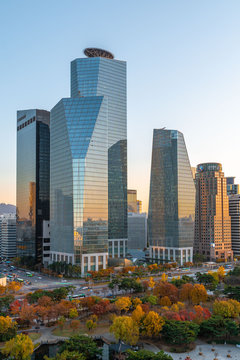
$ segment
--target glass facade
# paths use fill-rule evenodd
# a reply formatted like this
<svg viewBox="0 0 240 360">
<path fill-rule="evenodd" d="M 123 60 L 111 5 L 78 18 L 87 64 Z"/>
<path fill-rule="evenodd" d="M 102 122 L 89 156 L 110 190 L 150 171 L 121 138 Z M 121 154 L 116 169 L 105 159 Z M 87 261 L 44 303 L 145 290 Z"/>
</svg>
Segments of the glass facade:
<svg viewBox="0 0 240 360">
<path fill-rule="evenodd" d="M 22 110 L 17 112 L 17 222 L 16 226 L 17 236 L 17 256 L 21 257 L 24 256 L 32 257 L 35 263 L 42 263 L 42 220 L 49 220 L 49 184 L 50 162 L 50 136 L 49 132 L 50 112 L 43 110 Z"/>
<path fill-rule="evenodd" d="M 69 262 L 81 263 L 81 254 L 96 253 L 107 253 L 108 241 L 108 190 L 107 181 L 108 177 L 107 108 L 107 99 L 99 96 L 90 96 L 92 97 L 62 99 L 51 111 L 51 179 L 50 183 L 51 205 L 51 252 L 56 253 L 60 252 L 70 257 Z M 63 260 L 60 258 L 52 259 L 56 261 Z M 94 264 L 90 268 L 94 270 Z"/>
<path fill-rule="evenodd" d="M 152 163 L 151 168 L 150 193 L 149 203 L 148 226 L 149 245 L 153 247 L 170 248 L 189 248 L 193 247 L 194 233 L 195 199 L 195 188 L 183 134 L 178 131 L 174 130 L 155 129 L 153 135 Z M 172 250 L 170 250 L 167 256 L 169 260 L 174 257 L 178 258 L 178 253 Z M 187 255 L 184 252 L 183 256 Z"/>
<path fill-rule="evenodd" d="M 108 203 L 108 235 L 109 239 L 127 239 L 127 144 L 127 121 L 126 62 L 99 57 L 76 59 L 71 64 L 71 97 L 88 96 L 105 96 L 108 100 Z"/>
</svg>

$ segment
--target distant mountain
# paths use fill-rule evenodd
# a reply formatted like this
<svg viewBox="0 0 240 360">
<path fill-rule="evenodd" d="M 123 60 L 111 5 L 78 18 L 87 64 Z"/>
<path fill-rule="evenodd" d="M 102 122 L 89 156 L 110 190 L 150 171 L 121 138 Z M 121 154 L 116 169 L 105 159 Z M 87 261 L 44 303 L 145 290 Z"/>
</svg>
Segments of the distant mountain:
<svg viewBox="0 0 240 360">
<path fill-rule="evenodd" d="M 2 203 L 0 203 L 0 215 L 5 214 L 11 213 L 15 214 L 16 212 L 16 206 L 14 205 Z"/>
</svg>

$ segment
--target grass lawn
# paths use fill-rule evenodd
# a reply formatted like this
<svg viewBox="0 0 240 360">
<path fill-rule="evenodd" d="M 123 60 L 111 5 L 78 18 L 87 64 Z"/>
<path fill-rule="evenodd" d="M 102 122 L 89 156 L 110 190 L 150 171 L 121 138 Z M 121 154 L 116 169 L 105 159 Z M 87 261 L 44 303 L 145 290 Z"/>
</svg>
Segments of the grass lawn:
<svg viewBox="0 0 240 360">
<path fill-rule="evenodd" d="M 42 334 L 41 333 L 33 332 L 29 332 L 28 335 L 31 339 L 33 341 L 34 341 L 40 338 Z"/>
<path fill-rule="evenodd" d="M 68 324 L 63 327 L 63 329 L 61 329 L 58 327 L 52 331 L 52 334 L 56 336 L 69 337 L 73 336 L 74 335 L 82 334 L 95 335 L 99 335 L 105 332 L 108 332 L 109 330 L 109 325 L 105 323 L 101 324 L 100 322 L 94 330 L 90 331 L 89 332 L 85 325 L 86 324 L 81 324 L 78 330 L 72 330 Z"/>
</svg>

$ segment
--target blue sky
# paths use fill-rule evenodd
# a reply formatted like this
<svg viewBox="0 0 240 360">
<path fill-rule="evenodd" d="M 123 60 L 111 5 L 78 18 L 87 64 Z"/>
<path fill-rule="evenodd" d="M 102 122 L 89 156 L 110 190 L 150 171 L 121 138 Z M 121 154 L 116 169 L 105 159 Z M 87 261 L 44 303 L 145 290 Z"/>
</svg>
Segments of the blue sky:
<svg viewBox="0 0 240 360">
<path fill-rule="evenodd" d="M 96 46 L 112 51 L 117 59 L 126 60 L 128 64 L 128 176 L 129 188 L 136 188 L 146 211 L 148 198 L 151 158 L 152 134 L 154 128 L 164 127 L 183 131 L 192 167 L 198 163 L 212 161 L 221 162 L 226 175 L 237 176 L 236 180 L 240 182 L 239 144 L 240 116 L 240 2 L 232 0 L 147 0 L 88 0 L 9 0 L 0 2 L 0 44 L 1 48 L 0 65 L 0 132 L 1 136 L 0 147 L 0 202 L 15 203 L 16 109 L 36 108 L 51 109 L 60 98 L 70 96 L 70 61 L 83 55 L 82 51 L 85 47 Z"/>
</svg>

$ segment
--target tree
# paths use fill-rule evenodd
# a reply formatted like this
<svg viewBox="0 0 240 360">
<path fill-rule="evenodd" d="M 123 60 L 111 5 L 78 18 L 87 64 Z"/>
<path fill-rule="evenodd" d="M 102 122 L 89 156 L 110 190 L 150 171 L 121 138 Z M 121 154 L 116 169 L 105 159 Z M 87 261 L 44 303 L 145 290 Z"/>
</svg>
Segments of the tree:
<svg viewBox="0 0 240 360">
<path fill-rule="evenodd" d="M 39 298 L 38 303 L 38 305 L 45 307 L 51 306 L 53 303 L 52 299 L 50 298 L 52 297 L 46 296 L 41 296 L 43 297 Z"/>
<path fill-rule="evenodd" d="M 69 313 L 69 318 L 72 319 L 79 317 L 78 316 L 78 312 L 76 308 L 70 308 Z"/>
<path fill-rule="evenodd" d="M 199 304 L 201 302 L 206 302 L 208 297 L 207 292 L 204 286 L 205 285 L 199 284 L 195 284 L 192 289 L 191 294 L 192 303 L 195 304 Z"/>
<path fill-rule="evenodd" d="M 29 360 L 34 350 L 34 346 L 32 341 L 29 336 L 22 334 L 20 334 L 13 338 L 7 342 L 5 344 L 1 351 L 4 355 L 8 356 L 13 359 L 18 360 Z"/>
<path fill-rule="evenodd" d="M 24 301 L 20 311 L 19 314 L 20 319 L 25 322 L 27 323 L 31 323 L 36 317 L 36 309 L 33 305 L 29 305 L 26 301 Z"/>
<path fill-rule="evenodd" d="M 215 300 L 214 304 L 213 305 L 213 314 L 222 316 L 224 318 L 235 318 L 239 316 L 240 310 L 240 304 L 238 301 L 234 300 L 230 299 L 232 300 Z"/>
<path fill-rule="evenodd" d="M 173 360 L 172 356 L 167 354 L 162 351 L 155 353 L 151 351 L 146 350 L 142 350 L 136 351 L 128 350 L 127 353 L 127 360 Z"/>
<path fill-rule="evenodd" d="M 14 321 L 8 316 L 4 317 L 5 316 L 0 316 L 0 341 L 6 341 L 12 338 L 16 335 L 17 327 L 17 323 Z"/>
<path fill-rule="evenodd" d="M 115 303 L 116 307 L 121 311 L 123 311 L 127 312 L 129 309 L 132 303 L 131 304 L 131 299 L 128 297 L 121 297 L 120 299 L 119 297 Z"/>
<path fill-rule="evenodd" d="M 153 279 L 153 277 L 150 277 L 148 284 L 148 287 L 151 289 L 153 289 L 155 285 L 155 283 Z"/>
<path fill-rule="evenodd" d="M 168 296 L 165 296 L 161 298 L 159 304 L 162 306 L 171 306 L 172 303 Z"/>
<path fill-rule="evenodd" d="M 224 288 L 224 293 L 228 295 L 228 297 L 234 299 L 238 301 L 240 301 L 240 286 L 226 286 L 225 290 Z"/>
<path fill-rule="evenodd" d="M 132 304 L 135 309 L 137 306 L 142 304 L 142 300 L 140 298 L 136 297 L 137 298 L 132 299 Z"/>
<path fill-rule="evenodd" d="M 166 282 L 160 281 L 155 287 L 153 291 L 154 295 L 161 297 L 168 296 L 169 298 L 172 302 L 176 302 L 178 298 L 178 291 L 177 287 L 170 283 Z"/>
<path fill-rule="evenodd" d="M 57 353 L 56 357 L 50 358 L 45 355 L 44 358 L 44 360 L 87 360 L 85 356 L 76 351 L 71 351 L 65 350 L 65 351 L 61 353 Z"/>
<path fill-rule="evenodd" d="M 127 316 L 120 316 L 115 318 L 110 328 L 110 332 L 114 334 L 116 340 L 123 341 L 131 345 L 135 345 L 137 343 L 139 336 L 139 330 L 138 325 L 134 322 L 132 318 Z"/>
<path fill-rule="evenodd" d="M 185 344 L 189 344 L 196 340 L 199 330 L 199 325 L 189 321 L 166 320 L 165 324 L 164 324 L 162 332 L 163 336 L 167 343 L 172 344 L 178 345 Z"/>
<path fill-rule="evenodd" d="M 137 305 L 136 309 L 132 312 L 132 319 L 139 325 L 141 321 L 145 314 L 143 310 L 142 311 L 142 307 L 141 305 Z"/>
<path fill-rule="evenodd" d="M 19 313 L 20 311 L 21 305 L 19 301 L 20 300 L 16 300 L 12 302 L 10 306 L 10 308 L 11 314 L 15 315 Z"/>
<path fill-rule="evenodd" d="M 225 319 L 221 316 L 217 315 L 214 315 L 208 319 L 203 321 L 200 326 L 200 335 L 209 339 L 213 340 L 228 339 L 232 336 L 237 336 L 239 333 L 239 328 L 237 324 L 233 320 L 229 319 Z"/>
<path fill-rule="evenodd" d="M 215 290 L 216 287 L 219 281 L 218 280 L 218 275 L 216 278 L 213 274 L 209 273 L 203 273 L 197 272 L 196 275 L 197 280 L 200 284 L 204 284 L 207 288 L 211 290 Z"/>
<path fill-rule="evenodd" d="M 61 329 L 63 329 L 64 326 L 66 322 L 66 318 L 63 316 L 61 316 L 58 320 L 58 324 Z"/>
<path fill-rule="evenodd" d="M 98 348 L 98 347 L 94 340 L 90 337 L 82 335 L 76 335 L 69 338 L 69 339 L 64 342 L 59 351 L 61 354 L 65 351 L 76 352 L 83 354 L 84 357 L 88 360 L 98 360 L 102 353 L 102 350 Z"/>
<path fill-rule="evenodd" d="M 187 301 L 189 304 L 192 299 L 191 293 L 193 288 L 193 285 L 189 283 L 187 283 L 183 285 L 182 286 L 179 292 L 179 297 L 181 301 Z"/>
<path fill-rule="evenodd" d="M 225 277 L 225 268 L 222 266 L 220 266 L 217 271 L 218 276 L 220 281 L 223 281 Z"/>
<path fill-rule="evenodd" d="M 165 322 L 163 318 L 157 313 L 153 311 L 150 311 L 146 316 L 144 320 L 143 321 L 143 333 L 147 335 L 149 337 L 153 337 L 158 336 L 161 331 L 163 326 Z"/>
<path fill-rule="evenodd" d="M 143 300 L 144 304 L 146 302 L 152 305 L 157 305 L 158 301 L 158 297 L 154 295 L 150 295 L 143 298 Z"/>
<path fill-rule="evenodd" d="M 6 292 L 13 293 L 17 292 L 18 291 L 22 288 L 22 284 L 18 282 L 13 281 L 9 283 L 8 283 L 6 288 Z"/>
<path fill-rule="evenodd" d="M 168 275 L 164 273 L 163 273 L 161 277 L 161 281 L 166 282 L 168 279 Z"/>
<path fill-rule="evenodd" d="M 98 324 L 91 319 L 88 319 L 86 322 L 86 326 L 89 331 L 90 331 L 96 328 L 97 325 Z"/>
</svg>

